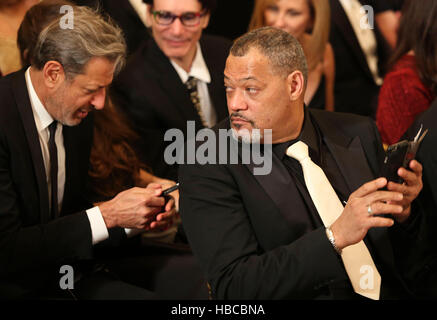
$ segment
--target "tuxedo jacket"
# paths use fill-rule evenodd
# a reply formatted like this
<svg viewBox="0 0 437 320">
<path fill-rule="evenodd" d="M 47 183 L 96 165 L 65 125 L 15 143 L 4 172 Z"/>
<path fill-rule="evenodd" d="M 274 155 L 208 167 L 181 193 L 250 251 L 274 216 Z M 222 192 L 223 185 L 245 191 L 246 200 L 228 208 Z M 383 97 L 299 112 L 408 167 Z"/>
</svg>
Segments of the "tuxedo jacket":
<svg viewBox="0 0 437 320">
<path fill-rule="evenodd" d="M 335 86 L 334 90 L 335 98 L 335 111 L 353 113 L 368 116 L 374 116 L 376 110 L 379 87 L 375 82 L 367 63 L 365 55 L 361 48 L 351 24 L 339 0 L 330 0 L 331 10 L 331 21 L 330 42 L 334 51 L 335 63 Z M 381 78 L 385 70 L 386 63 L 390 53 L 390 48 L 375 24 L 374 32 L 377 42 L 377 55 L 379 63 L 378 66 Z M 371 1 L 359 0 L 363 5 L 368 4 L 373 5 Z"/>
<path fill-rule="evenodd" d="M 437 138 L 437 100 L 435 100 L 427 110 L 418 116 L 413 124 L 406 133 L 403 138 L 414 139 L 422 125 L 423 127 L 422 132 L 428 128 L 428 132 L 421 144 L 417 152 L 416 159 L 423 165 L 423 189 L 419 197 L 426 213 L 427 223 L 430 227 L 430 231 L 427 235 L 422 237 L 422 242 L 429 246 L 421 251 L 416 253 L 421 255 L 427 272 L 421 272 L 420 278 L 416 277 L 416 285 L 420 291 L 420 294 L 426 298 L 437 298 L 437 235 L 435 231 L 437 227 L 437 152 L 436 148 Z"/>
<path fill-rule="evenodd" d="M 76 127 L 63 126 L 63 133 L 66 156 L 66 181 L 62 209 L 59 218 L 54 219 L 50 216 L 47 181 L 40 144 L 25 80 L 24 70 L 22 70 L 0 79 L 0 250 L 0 297 L 20 297 L 45 287 L 52 281 L 59 281 L 59 269 L 61 265 L 92 258 L 92 244 L 90 224 L 84 209 L 91 208 L 82 193 L 86 182 L 92 138 L 92 117 L 85 119 Z"/>
<path fill-rule="evenodd" d="M 282 161 L 273 154 L 271 174 L 265 175 L 253 175 L 252 170 L 253 164 L 231 164 L 181 165 L 179 169 L 179 180 L 181 184 L 180 208 L 184 228 L 193 251 L 199 261 L 212 288 L 213 297 L 220 299 L 346 299 L 358 297 L 353 292 L 341 260 L 326 236 L 325 229 L 307 191 L 294 182 Z M 375 123 L 370 119 L 359 116 L 315 110 L 308 110 L 313 122 L 320 129 L 324 142 L 335 160 L 339 170 L 347 184 L 347 190 L 341 190 L 343 194 L 349 195 L 363 184 L 374 179 L 378 172 L 383 153 Z M 403 229 L 397 225 L 389 230 L 385 228 L 374 228 L 369 231 L 365 241 L 382 277 L 381 298 L 405 297 L 411 294 L 399 275 L 398 258 L 392 251 L 392 241 L 405 236 Z M 303 222 L 309 219 L 315 220 L 313 230 L 302 230 Z M 336 190 L 340 186 L 332 185 Z"/>
<path fill-rule="evenodd" d="M 168 166 L 164 160 L 164 151 L 169 142 L 164 142 L 164 134 L 169 129 L 180 129 L 186 137 L 187 120 L 195 121 L 196 131 L 203 127 L 199 116 L 190 99 L 186 88 L 170 61 L 159 48 L 152 38 L 147 40 L 139 50 L 130 58 L 126 67 L 114 82 L 111 90 L 115 103 L 127 114 L 140 138 L 137 150 L 140 157 L 152 170 L 155 175 L 176 179 L 176 168 Z M 223 71 L 230 46 L 230 41 L 214 36 L 204 35 L 200 41 L 203 57 L 211 75 L 211 82 L 208 86 L 209 94 L 219 122 L 226 117 L 227 113 Z"/>
</svg>

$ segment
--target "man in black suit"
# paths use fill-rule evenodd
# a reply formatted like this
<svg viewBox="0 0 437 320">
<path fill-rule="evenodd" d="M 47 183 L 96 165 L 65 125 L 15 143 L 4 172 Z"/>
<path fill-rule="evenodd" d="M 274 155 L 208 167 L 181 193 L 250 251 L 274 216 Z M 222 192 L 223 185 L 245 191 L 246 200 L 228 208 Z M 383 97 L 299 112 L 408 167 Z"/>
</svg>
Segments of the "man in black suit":
<svg viewBox="0 0 437 320">
<path fill-rule="evenodd" d="M 211 287 L 212 296 L 221 299 L 342 299 L 359 298 L 352 288 L 349 274 L 359 273 L 356 267 L 346 270 L 342 262 L 355 246 L 366 246 L 382 279 L 381 291 L 372 298 L 386 298 L 407 297 L 409 292 L 399 274 L 397 263 L 405 263 L 400 257 L 394 256 L 391 241 L 405 239 L 407 227 L 411 246 L 415 245 L 415 238 L 422 220 L 422 212 L 411 211 L 411 204 L 421 189 L 421 164 L 413 162 L 411 171 L 401 170 L 399 174 L 407 180 L 404 186 L 387 181 L 383 178 L 375 179 L 383 152 L 375 124 L 371 119 L 352 115 L 305 109 L 303 100 L 307 78 L 307 68 L 303 51 L 297 40 L 285 32 L 271 28 L 262 28 L 251 32 L 236 40 L 228 57 L 224 74 L 230 120 L 222 122 L 214 131 L 231 128 L 233 135 L 243 141 L 241 147 L 247 148 L 247 141 L 252 141 L 254 149 L 257 139 L 264 148 L 264 156 L 268 156 L 267 129 L 272 129 L 271 172 L 264 176 L 255 172 L 259 160 L 244 161 L 244 152 L 240 150 L 238 163 L 223 163 L 222 154 L 217 155 L 220 164 L 186 164 L 179 167 L 181 190 L 180 206 L 183 224 L 194 254 L 198 258 Z M 308 173 L 304 166 L 287 154 L 298 141 L 308 146 L 310 158 L 322 168 L 331 186 L 314 195 L 307 184 Z M 337 202 L 338 217 L 326 224 L 321 211 L 334 211 L 334 206 L 317 206 L 316 198 L 328 193 L 330 187 L 331 199 Z M 360 279 L 360 286 L 363 291 L 377 288 L 374 281 Z M 363 276 L 366 271 L 367 264 L 358 269 Z M 363 255 L 354 253 L 352 257 L 355 261 Z M 220 152 L 225 149 L 219 135 Z M 391 213 L 391 218 L 379 215 Z M 257 136 L 254 129 L 262 130 Z M 390 191 L 381 191 L 385 186 Z"/>
<path fill-rule="evenodd" d="M 228 40 L 213 36 L 202 35 L 203 29 L 207 27 L 215 1 L 209 0 L 192 0 L 180 2 L 165 0 L 145 1 L 150 4 L 149 10 L 152 38 L 147 40 L 128 62 L 125 69 L 114 82 L 112 91 L 115 103 L 125 111 L 141 138 L 141 142 L 137 149 L 141 159 L 151 168 L 155 175 L 172 179 L 176 179 L 176 167 L 166 163 L 164 159 L 164 151 L 169 142 L 164 141 L 165 132 L 169 129 L 174 128 L 187 132 L 187 121 L 195 121 L 196 130 L 206 127 L 210 127 L 226 117 L 225 96 L 223 85 L 223 69 L 230 44 Z M 186 89 L 190 79 L 198 82 L 190 89 Z"/>
<path fill-rule="evenodd" d="M 369 5 L 375 10 L 368 15 L 377 13 L 378 5 L 377 1 L 347 0 L 330 0 L 331 10 L 331 27 L 330 40 L 335 56 L 335 111 L 345 112 L 374 117 L 377 104 L 377 99 L 390 49 L 387 43 L 379 31 L 378 26 L 373 25 L 374 29 L 367 29 L 374 20 L 370 18 L 367 24 L 364 14 L 360 12 L 361 6 Z"/>
<path fill-rule="evenodd" d="M 126 50 L 121 31 L 85 7 L 74 7 L 74 30 L 62 26 L 62 16 L 45 28 L 38 39 L 31 67 L 1 79 L 0 88 L 0 198 L 0 297 L 5 298 L 109 298 L 152 298 L 151 292 L 120 281 L 93 260 L 95 247 L 118 243 L 135 229 L 152 229 L 161 224 L 165 227 L 167 218 L 174 215 L 171 200 L 163 211 L 164 199 L 161 195 L 161 186 L 151 185 L 145 189 L 135 188 L 121 193 L 111 200 L 94 207 L 84 200 L 93 128 L 92 116 L 87 117 L 89 111 L 103 109 L 107 87 L 123 65 Z M 65 264 L 73 268 L 65 287 L 59 287 Z"/>
</svg>

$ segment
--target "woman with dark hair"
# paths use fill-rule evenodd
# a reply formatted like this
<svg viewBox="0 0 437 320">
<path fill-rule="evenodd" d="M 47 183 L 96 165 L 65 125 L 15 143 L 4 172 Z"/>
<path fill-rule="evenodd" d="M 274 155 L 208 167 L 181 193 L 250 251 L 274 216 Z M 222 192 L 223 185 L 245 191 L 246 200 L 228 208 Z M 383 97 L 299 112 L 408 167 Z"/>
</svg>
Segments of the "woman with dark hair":
<svg viewBox="0 0 437 320">
<path fill-rule="evenodd" d="M 420 1 L 408 0 L 404 5 L 401 16 L 397 46 L 391 60 L 392 67 L 386 76 L 380 92 L 376 120 L 384 144 L 392 144 L 398 141 L 405 131 L 410 127 L 417 115 L 426 110 L 437 95 L 437 0 L 424 0 Z"/>
</svg>

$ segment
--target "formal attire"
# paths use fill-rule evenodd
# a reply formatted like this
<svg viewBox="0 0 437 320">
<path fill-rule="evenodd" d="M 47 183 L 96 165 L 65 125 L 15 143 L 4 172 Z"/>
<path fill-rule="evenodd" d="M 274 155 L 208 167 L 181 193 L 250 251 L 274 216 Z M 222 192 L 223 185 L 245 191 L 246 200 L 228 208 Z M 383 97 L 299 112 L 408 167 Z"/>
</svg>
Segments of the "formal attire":
<svg viewBox="0 0 437 320">
<path fill-rule="evenodd" d="M 60 265 L 83 259 L 86 260 L 92 258 L 92 237 L 89 220 L 84 209 L 91 207 L 84 199 L 82 195 L 86 182 L 92 131 L 92 118 L 86 119 L 77 127 L 64 127 L 62 131 L 58 130 L 58 143 L 62 136 L 65 149 L 65 157 L 59 155 L 58 160 L 66 159 L 64 164 L 65 184 L 61 183 L 64 190 L 60 190 L 58 199 L 62 202 L 59 219 L 51 217 L 49 190 L 47 170 L 49 170 L 47 149 L 41 149 L 41 145 L 48 136 L 46 118 L 40 117 L 32 103 L 23 70 L 1 79 L 0 88 L 0 96 L 2 101 L 0 135 L 1 142 L 0 153 L 0 203 L 1 265 L 1 295 L 8 297 L 24 296 L 46 287 L 59 273 Z"/>
<path fill-rule="evenodd" d="M 190 244 L 202 267 L 211 286 L 213 297 L 220 299 L 348 299 L 360 298 L 353 291 L 341 259 L 326 236 L 325 228 L 306 188 L 301 166 L 298 161 L 286 156 L 286 149 L 296 141 L 290 141 L 273 146 L 271 174 L 265 175 L 253 175 L 253 170 L 256 165 L 251 162 L 247 164 L 232 164 L 180 165 L 179 175 L 181 197 L 180 204 L 182 219 Z M 306 109 L 303 129 L 297 140 L 303 141 L 308 145 L 311 159 L 322 168 L 342 203 L 348 200 L 349 195 L 364 183 L 374 179 L 383 156 L 376 127 L 370 119 L 347 114 L 326 112 L 321 110 Z M 405 236 L 403 227 L 397 225 L 392 228 L 375 228 L 370 230 L 364 240 L 382 278 L 381 298 L 397 298 L 408 297 L 410 292 L 396 270 L 396 263 L 403 263 L 402 259 L 393 254 L 390 238 L 394 241 Z M 419 213 L 409 223 L 411 236 L 415 237 L 422 218 Z M 217 129 L 228 128 L 228 124 L 224 123 Z"/>
<path fill-rule="evenodd" d="M 361 5 L 370 5 L 375 8 L 374 1 L 342 0 L 330 0 L 331 10 L 331 25 L 330 42 L 334 51 L 335 65 L 335 84 L 334 91 L 336 111 L 352 113 L 374 117 L 375 115 L 378 94 L 385 68 L 385 64 L 389 54 L 389 47 L 376 26 L 372 29 L 361 28 L 361 23 L 364 16 L 360 11 Z"/>
<path fill-rule="evenodd" d="M 427 110 L 417 116 L 412 126 L 408 129 L 403 138 L 414 139 L 421 127 L 423 127 L 422 131 L 428 129 L 429 131 L 423 140 L 416 156 L 417 160 L 423 165 L 423 189 L 419 196 L 420 201 L 428 214 L 429 220 L 429 224 L 434 231 L 437 226 L 437 218 L 435 212 L 437 212 L 437 152 L 436 148 L 437 138 L 437 98 Z M 437 252 L 436 247 L 437 239 L 433 230 L 427 238 L 423 238 L 422 242 L 429 244 L 428 250 L 421 253 L 424 260 L 429 261 L 425 264 L 428 266 L 419 276 L 414 283 L 420 288 L 420 295 L 426 298 L 437 298 Z M 434 267 L 428 267 L 433 263 Z"/>
<path fill-rule="evenodd" d="M 140 159 L 150 167 L 155 175 L 176 180 L 176 166 L 168 166 L 164 159 L 164 151 L 169 142 L 164 141 L 165 132 L 170 129 L 180 129 L 186 137 L 187 121 L 195 121 L 196 131 L 206 126 L 211 126 L 227 116 L 226 99 L 223 83 L 223 72 L 230 45 L 229 41 L 222 38 L 204 35 L 199 42 L 192 68 L 188 73 L 164 55 L 153 39 L 147 40 L 143 45 L 132 57 L 123 71 L 114 82 L 111 91 L 115 102 L 126 114 L 140 137 L 141 143 L 137 148 Z M 197 89 L 200 100 L 201 115 L 194 105 L 185 83 L 191 77 L 195 77 L 197 81 Z"/>
<path fill-rule="evenodd" d="M 120 280 L 119 276 L 104 267 L 101 261 L 112 260 L 118 258 L 112 248 L 119 248 L 127 238 L 129 231 L 118 228 L 107 230 L 99 209 L 88 202 L 85 193 L 93 129 L 92 114 L 83 120 L 78 126 L 72 127 L 64 126 L 54 120 L 46 110 L 35 91 L 30 74 L 31 70 L 17 72 L 0 79 L 0 98 L 2 102 L 0 113 L 0 259 L 0 297 L 13 298 L 64 298 L 95 299 L 147 299 L 156 297 L 152 292 Z M 74 271 L 74 290 L 68 291 L 61 290 L 59 283 L 61 276 L 60 269 L 64 265 L 71 265 Z"/>
<path fill-rule="evenodd" d="M 377 125 L 381 135 L 382 141 L 387 144 L 391 144 L 396 143 L 405 132 L 413 123 L 416 117 L 428 108 L 436 96 L 428 87 L 424 85 L 420 78 L 415 57 L 407 54 L 400 58 L 386 76 L 380 92 L 376 117 Z"/>
</svg>

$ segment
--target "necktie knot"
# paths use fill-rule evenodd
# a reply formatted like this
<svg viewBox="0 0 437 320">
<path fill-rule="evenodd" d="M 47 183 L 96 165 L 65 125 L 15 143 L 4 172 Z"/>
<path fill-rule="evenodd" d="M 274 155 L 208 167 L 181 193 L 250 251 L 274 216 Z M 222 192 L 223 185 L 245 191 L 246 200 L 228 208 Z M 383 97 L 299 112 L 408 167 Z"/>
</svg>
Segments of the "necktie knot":
<svg viewBox="0 0 437 320">
<path fill-rule="evenodd" d="M 297 160 L 301 163 L 306 159 L 309 159 L 309 154 L 308 147 L 304 142 L 300 141 L 298 141 L 289 147 L 286 152 L 287 155 Z"/>
<path fill-rule="evenodd" d="M 57 122 L 55 119 L 49 126 L 50 137 L 54 137 L 57 127 Z"/>
<path fill-rule="evenodd" d="M 186 82 L 185 83 L 186 87 L 190 90 L 193 90 L 197 89 L 197 79 L 191 76 L 190 76 Z"/>
</svg>

